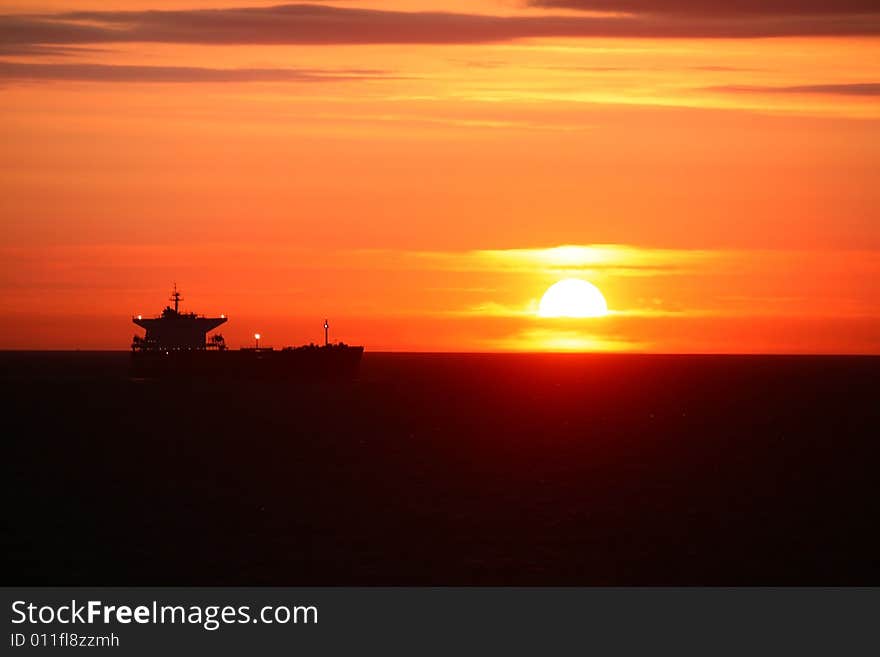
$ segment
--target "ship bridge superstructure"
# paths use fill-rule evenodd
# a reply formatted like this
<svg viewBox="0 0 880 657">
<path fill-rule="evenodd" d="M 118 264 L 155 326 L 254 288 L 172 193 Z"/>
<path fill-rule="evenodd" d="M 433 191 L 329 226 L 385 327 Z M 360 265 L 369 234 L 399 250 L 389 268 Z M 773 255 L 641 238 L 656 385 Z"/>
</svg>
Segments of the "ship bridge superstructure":
<svg viewBox="0 0 880 657">
<path fill-rule="evenodd" d="M 207 333 L 213 330 L 227 321 L 226 316 L 208 317 L 189 312 L 180 312 L 179 305 L 182 297 L 175 284 L 171 299 L 175 306 L 166 306 L 159 317 L 145 318 L 139 315 L 132 318 L 133 323 L 147 331 L 144 337 L 135 336 L 131 348 L 137 351 L 149 350 L 180 351 L 214 349 L 225 349 L 225 343 L 221 335 L 212 336 L 211 340 L 206 340 Z"/>
</svg>

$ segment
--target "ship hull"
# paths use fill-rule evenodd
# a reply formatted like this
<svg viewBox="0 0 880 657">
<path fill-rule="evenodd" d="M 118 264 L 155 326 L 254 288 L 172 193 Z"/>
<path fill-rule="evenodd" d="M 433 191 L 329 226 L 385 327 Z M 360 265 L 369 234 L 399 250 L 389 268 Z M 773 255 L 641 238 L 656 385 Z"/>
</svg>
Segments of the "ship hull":
<svg viewBox="0 0 880 657">
<path fill-rule="evenodd" d="M 142 378 L 207 378 L 230 379 L 297 380 L 336 378 L 352 378 L 357 375 L 364 347 L 334 346 L 322 348 L 281 350 L 280 351 L 251 349 L 215 351 L 201 350 L 159 351 L 132 351 L 130 372 L 132 376 Z"/>
</svg>

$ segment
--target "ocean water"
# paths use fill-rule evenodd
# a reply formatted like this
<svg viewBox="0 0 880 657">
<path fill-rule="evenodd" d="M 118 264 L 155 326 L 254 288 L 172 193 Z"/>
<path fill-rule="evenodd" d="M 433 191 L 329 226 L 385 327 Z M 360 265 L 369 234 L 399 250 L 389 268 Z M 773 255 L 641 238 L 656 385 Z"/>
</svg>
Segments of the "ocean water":
<svg viewBox="0 0 880 657">
<path fill-rule="evenodd" d="M 880 357 L 366 354 L 357 381 L 291 385 L 129 380 L 126 352 L 0 353 L 5 482 L 11 486 L 2 529 L 7 584 L 276 584 L 280 585 L 609 584 L 880 584 L 880 477 Z"/>
</svg>

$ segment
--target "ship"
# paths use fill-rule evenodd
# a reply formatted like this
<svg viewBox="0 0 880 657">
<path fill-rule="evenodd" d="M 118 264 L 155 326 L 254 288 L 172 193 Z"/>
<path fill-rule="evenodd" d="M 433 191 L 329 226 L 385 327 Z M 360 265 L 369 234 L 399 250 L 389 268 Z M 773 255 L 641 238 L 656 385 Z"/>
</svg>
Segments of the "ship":
<svg viewBox="0 0 880 657">
<path fill-rule="evenodd" d="M 209 317 L 190 312 L 182 312 L 179 305 L 183 298 L 175 283 L 170 299 L 174 306 L 166 305 L 159 316 L 147 318 L 139 314 L 132 317 L 133 324 L 145 329 L 145 335 L 134 335 L 131 346 L 131 375 L 140 378 L 193 378 L 197 377 L 233 379 L 308 380 L 357 376 L 364 347 L 329 341 L 329 320 L 324 320 L 324 343 L 278 348 L 260 346 L 261 334 L 255 334 L 255 346 L 229 349 L 221 333 L 207 334 L 229 321 L 227 316 Z"/>
</svg>

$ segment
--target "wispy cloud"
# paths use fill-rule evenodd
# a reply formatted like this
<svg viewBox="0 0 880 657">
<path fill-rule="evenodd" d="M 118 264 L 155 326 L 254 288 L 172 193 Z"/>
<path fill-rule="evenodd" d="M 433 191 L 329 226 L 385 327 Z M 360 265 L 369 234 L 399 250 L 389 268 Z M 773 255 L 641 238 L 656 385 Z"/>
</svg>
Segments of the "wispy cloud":
<svg viewBox="0 0 880 657">
<path fill-rule="evenodd" d="M 38 57 L 42 56 L 51 57 L 90 54 L 109 51 L 105 48 L 99 48 L 92 46 L 87 46 L 27 44 L 14 44 L 0 43 L 0 56 L 19 56 Z"/>
<path fill-rule="evenodd" d="M 659 15 L 669 14 L 676 15 L 755 16 L 806 16 L 817 15 L 822 16 L 846 14 L 869 14 L 878 12 L 877 3 L 873 0 L 836 0 L 832 3 L 825 0 L 530 0 L 529 5 L 538 7 L 579 10 L 597 12 L 620 12 Z"/>
<path fill-rule="evenodd" d="M 526 328 L 507 336 L 487 338 L 484 342 L 485 347 L 494 350 L 509 351 L 587 352 L 622 351 L 639 350 L 647 347 L 644 343 L 619 335 L 608 335 L 575 328 L 562 329 L 550 327 Z"/>
<path fill-rule="evenodd" d="M 386 79 L 393 77 L 383 71 L 371 69 L 337 69 L 253 68 L 223 69 L 219 68 L 165 66 L 110 65 L 82 63 L 58 64 L 28 63 L 0 61 L 0 79 L 13 80 L 95 81 L 104 82 L 151 82 L 166 83 L 199 82 L 211 83 L 224 82 L 318 82 L 353 80 Z"/>
<path fill-rule="evenodd" d="M 454 44 L 499 42 L 525 38 L 584 37 L 673 38 L 750 38 L 754 37 L 880 35 L 880 12 L 875 3 L 847 0 L 842 3 L 801 2 L 788 11 L 782 0 L 767 3 L 771 9 L 759 10 L 759 2 L 731 3 L 742 10 L 724 9 L 728 2 L 673 2 L 677 10 L 659 9 L 666 4 L 637 0 L 596 2 L 534 2 L 543 6 L 633 12 L 625 14 L 591 15 L 493 15 L 443 12 L 411 12 L 301 4 L 254 8 L 194 9 L 167 11 L 99 11 L 0 16 L 0 46 L 6 48 L 50 44 L 91 44 L 133 42 L 154 42 L 200 44 Z"/>
<path fill-rule="evenodd" d="M 704 90 L 728 93 L 757 94 L 808 94 L 854 96 L 880 96 L 880 83 L 870 82 L 866 83 L 816 84 L 805 85 L 779 86 L 732 85 L 715 86 L 704 88 Z"/>
<path fill-rule="evenodd" d="M 541 271 L 561 275 L 603 271 L 622 276 L 648 276 L 660 273 L 680 273 L 690 270 L 699 265 L 719 258 L 719 252 L 687 249 L 655 249 L 613 244 L 598 244 L 594 245 L 566 245 L 544 248 L 535 248 L 484 250 L 452 253 L 434 252 L 412 252 L 409 257 L 418 259 L 425 266 L 470 271 L 527 272 Z"/>
</svg>

